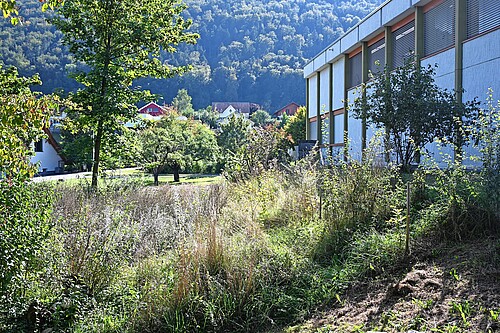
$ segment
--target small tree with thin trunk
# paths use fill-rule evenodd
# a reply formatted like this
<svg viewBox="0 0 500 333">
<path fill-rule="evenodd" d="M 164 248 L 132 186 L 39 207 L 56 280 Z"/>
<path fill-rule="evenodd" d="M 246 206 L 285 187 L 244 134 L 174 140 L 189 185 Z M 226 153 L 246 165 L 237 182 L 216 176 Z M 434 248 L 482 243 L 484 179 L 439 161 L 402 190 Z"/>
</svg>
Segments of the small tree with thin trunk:
<svg viewBox="0 0 500 333">
<path fill-rule="evenodd" d="M 99 171 L 100 155 L 106 132 L 114 133 L 123 122 L 132 118 L 136 112 L 135 104 L 142 100 L 154 100 L 150 93 L 132 85 L 134 80 L 145 77 L 168 78 L 187 71 L 188 67 L 174 67 L 160 60 L 160 51 L 175 52 L 177 45 L 183 43 L 195 43 L 198 35 L 186 32 L 192 23 L 183 19 L 181 15 L 186 7 L 180 0 L 104 0 L 100 1 L 88 0 L 68 0 L 56 10 L 57 15 L 50 21 L 64 34 L 63 43 L 67 45 L 77 61 L 83 62 L 86 66 L 87 70 L 75 74 L 76 80 L 84 86 L 71 97 L 83 107 L 78 112 L 82 126 L 89 126 L 93 129 L 94 148 L 92 172 L 92 186 L 96 189 Z"/>
<path fill-rule="evenodd" d="M 403 170 L 408 170 L 411 163 L 418 162 L 420 152 L 427 144 L 432 142 L 436 139 L 443 139 L 447 142 L 452 143 L 458 150 L 465 142 L 468 135 L 464 130 L 476 117 L 478 109 L 476 101 L 461 103 L 456 100 L 454 93 L 438 87 L 434 80 L 435 70 L 433 66 L 421 67 L 414 62 L 410 62 L 401 67 L 390 71 L 387 67 L 380 75 L 372 76 L 372 80 L 362 86 L 362 97 L 355 100 L 351 111 L 357 119 L 366 119 L 367 124 L 373 124 L 380 128 L 385 128 L 387 132 L 386 141 L 386 148 L 394 152 L 396 157 L 396 163 L 400 164 Z"/>
</svg>

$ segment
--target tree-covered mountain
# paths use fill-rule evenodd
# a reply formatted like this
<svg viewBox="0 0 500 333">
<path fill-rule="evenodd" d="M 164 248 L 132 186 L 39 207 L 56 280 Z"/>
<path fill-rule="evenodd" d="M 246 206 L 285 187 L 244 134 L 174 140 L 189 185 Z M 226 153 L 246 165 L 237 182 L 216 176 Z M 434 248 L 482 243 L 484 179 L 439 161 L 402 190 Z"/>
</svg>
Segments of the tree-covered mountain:
<svg viewBox="0 0 500 333">
<path fill-rule="evenodd" d="M 291 101 L 305 103 L 305 85 L 302 75 L 302 69 L 307 60 L 323 49 L 377 6 L 382 0 L 269 0 L 185 0 L 189 7 L 185 15 L 193 20 L 192 30 L 201 34 L 197 45 L 181 46 L 175 56 L 164 54 L 164 60 L 176 65 L 193 64 L 193 70 L 182 77 L 165 80 L 142 80 L 139 84 L 163 96 L 165 102 L 170 103 L 179 89 L 186 88 L 192 97 L 195 108 L 202 108 L 214 101 L 250 101 L 258 103 L 271 111 Z M 12 26 L 8 20 L 0 20 L 0 53 L 3 64 L 17 66 L 22 74 L 27 75 L 39 72 L 43 82 L 42 91 L 49 92 L 59 88 L 71 90 L 76 88 L 76 83 L 67 75 L 77 67 L 65 47 L 60 44 L 61 33 L 44 21 L 51 12 L 41 13 L 38 0 L 24 0 L 21 4 L 22 25 Z"/>
</svg>

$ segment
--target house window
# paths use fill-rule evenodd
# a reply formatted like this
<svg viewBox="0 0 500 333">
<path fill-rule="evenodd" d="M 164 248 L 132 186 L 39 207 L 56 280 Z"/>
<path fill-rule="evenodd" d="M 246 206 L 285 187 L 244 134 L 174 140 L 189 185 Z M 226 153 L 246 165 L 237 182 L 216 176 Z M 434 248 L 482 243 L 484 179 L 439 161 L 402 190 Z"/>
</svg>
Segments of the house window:
<svg viewBox="0 0 500 333">
<path fill-rule="evenodd" d="M 360 52 L 350 58 L 349 61 L 349 71 L 348 84 L 348 88 L 351 88 L 356 86 L 362 83 L 362 53 Z"/>
<path fill-rule="evenodd" d="M 381 39 L 368 47 L 368 67 L 369 71 L 375 74 L 382 72 L 385 66 L 385 38 Z"/>
<path fill-rule="evenodd" d="M 413 57 L 415 50 L 415 30 L 414 21 L 411 22 L 394 31 L 393 34 L 393 64 L 394 68 L 400 67 L 402 66 Z"/>
<path fill-rule="evenodd" d="M 35 152 L 43 152 L 43 139 L 42 139 L 38 141 L 36 141 L 34 146 Z"/>
<path fill-rule="evenodd" d="M 470 38 L 500 26 L 500 1 L 496 0 L 467 0 L 467 38 Z"/>
<path fill-rule="evenodd" d="M 455 28 L 455 0 L 446 0 L 424 13 L 424 56 L 427 56 L 442 50 L 454 44 Z"/>
</svg>

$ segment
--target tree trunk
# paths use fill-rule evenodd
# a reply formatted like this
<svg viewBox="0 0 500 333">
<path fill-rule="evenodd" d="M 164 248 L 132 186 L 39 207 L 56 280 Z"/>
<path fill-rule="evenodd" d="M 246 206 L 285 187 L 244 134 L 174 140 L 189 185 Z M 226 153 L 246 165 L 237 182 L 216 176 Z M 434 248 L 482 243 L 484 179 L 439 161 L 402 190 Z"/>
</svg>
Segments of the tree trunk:
<svg viewBox="0 0 500 333">
<path fill-rule="evenodd" d="M 174 168 L 173 166 L 174 182 L 180 182 L 179 167 L 175 166 Z"/>
<path fill-rule="evenodd" d="M 154 178 L 154 186 L 158 186 L 159 184 L 159 174 L 158 172 L 154 172 L 153 176 Z"/>
<path fill-rule="evenodd" d="M 100 163 L 100 149 L 102 140 L 103 132 L 103 126 L 102 121 L 99 121 L 98 124 L 97 132 L 94 141 L 94 158 L 92 170 L 92 181 L 91 186 L 93 189 L 97 189 L 98 185 L 99 161 Z"/>
</svg>

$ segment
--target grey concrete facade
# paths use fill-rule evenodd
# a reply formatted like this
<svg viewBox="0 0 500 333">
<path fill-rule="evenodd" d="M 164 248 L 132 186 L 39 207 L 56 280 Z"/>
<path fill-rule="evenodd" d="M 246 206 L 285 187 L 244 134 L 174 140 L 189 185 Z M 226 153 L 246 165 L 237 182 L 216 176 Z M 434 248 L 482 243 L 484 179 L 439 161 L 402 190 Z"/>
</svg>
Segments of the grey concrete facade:
<svg viewBox="0 0 500 333">
<path fill-rule="evenodd" d="M 491 1 L 495 2 L 500 0 L 451 0 L 454 9 L 449 12 L 454 22 L 454 27 L 443 27 L 442 34 L 452 33 L 452 43 L 439 48 L 437 52 L 424 56 L 425 20 L 426 14 L 447 0 L 388 0 L 354 27 L 311 60 L 304 68 L 304 77 L 308 83 L 307 102 L 309 119 L 308 124 L 308 139 L 316 140 L 322 138 L 321 143 L 337 149 L 342 145 L 348 149 L 343 152 L 356 157 L 361 156 L 363 149 L 377 130 L 368 127 L 361 120 L 355 119 L 347 113 L 349 103 L 357 96 L 356 87 L 348 87 L 349 60 L 358 49 L 362 48 L 362 82 L 369 80 L 367 73 L 368 47 L 381 38 L 385 40 L 385 60 L 389 68 L 393 62 L 393 44 L 398 42 L 395 33 L 406 24 L 414 24 L 413 30 L 407 30 L 413 34 L 413 51 L 421 65 L 437 65 L 435 80 L 440 87 L 450 90 L 464 90 L 463 94 L 458 93 L 458 98 L 464 101 L 476 98 L 481 101 L 485 101 L 490 87 L 495 93 L 493 98 L 500 99 L 500 11 L 496 12 L 496 17 L 490 13 L 481 16 L 481 10 L 491 7 Z M 467 6 L 479 5 L 479 25 L 483 24 L 486 28 L 479 27 L 476 35 L 468 36 L 468 15 Z M 321 126 L 322 118 L 329 126 Z M 485 18 L 491 21 L 485 23 Z M 434 147 L 428 147 L 431 152 Z"/>
</svg>

